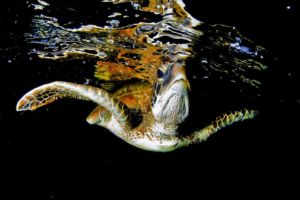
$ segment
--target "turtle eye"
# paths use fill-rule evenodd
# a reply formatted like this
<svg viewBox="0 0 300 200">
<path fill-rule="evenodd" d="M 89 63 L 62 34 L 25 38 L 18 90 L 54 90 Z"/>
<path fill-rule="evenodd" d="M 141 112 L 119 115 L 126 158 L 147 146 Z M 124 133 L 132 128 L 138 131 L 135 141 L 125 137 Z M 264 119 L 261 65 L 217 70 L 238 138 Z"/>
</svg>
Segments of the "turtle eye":
<svg viewBox="0 0 300 200">
<path fill-rule="evenodd" d="M 157 72 L 157 78 L 159 79 L 163 78 L 164 74 L 162 71 L 163 70 L 158 69 Z"/>
</svg>

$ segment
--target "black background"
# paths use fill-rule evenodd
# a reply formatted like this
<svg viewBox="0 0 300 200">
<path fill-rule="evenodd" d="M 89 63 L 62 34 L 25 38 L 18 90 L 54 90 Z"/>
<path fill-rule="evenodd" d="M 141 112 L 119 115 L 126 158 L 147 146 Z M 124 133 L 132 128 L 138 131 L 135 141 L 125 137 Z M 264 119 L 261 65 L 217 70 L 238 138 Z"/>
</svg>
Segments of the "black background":
<svg viewBox="0 0 300 200">
<path fill-rule="evenodd" d="M 282 191 L 278 189 L 288 185 L 292 180 L 297 178 L 299 169 L 296 162 L 299 157 L 296 136 L 299 132 L 299 78 L 296 72 L 298 67 L 299 39 L 298 22 L 299 8 L 295 1 L 290 0 L 273 2 L 265 0 L 239 1 L 186 1 L 188 11 L 195 17 L 206 23 L 236 26 L 241 33 L 266 48 L 276 61 L 270 66 L 270 72 L 266 78 L 267 82 L 258 106 L 266 108 L 267 114 L 258 119 L 237 124 L 220 131 L 204 143 L 169 153 L 155 153 L 143 151 L 130 146 L 100 127 L 87 125 L 85 118 L 94 106 L 89 103 L 69 100 L 59 102 L 33 112 L 16 113 L 15 108 L 16 102 L 25 92 L 39 85 L 56 80 L 83 82 L 90 72 L 82 67 L 81 61 L 72 61 L 66 64 L 47 61 L 40 61 L 35 57 L 28 55 L 29 47 L 24 41 L 24 33 L 30 32 L 30 25 L 33 12 L 26 1 L 14 1 L 1 5 L 0 64 L 0 145 L 5 150 L 1 151 L 0 181 L 6 185 L 38 185 L 42 188 L 35 191 L 34 186 L 21 196 L 36 196 L 40 199 L 63 199 L 80 195 L 86 198 L 86 193 L 76 189 L 90 183 L 98 189 L 88 191 L 89 195 L 98 197 L 107 192 L 106 188 L 126 185 L 128 180 L 135 182 L 134 187 L 141 187 L 152 179 L 157 183 L 151 189 L 162 189 L 169 185 L 185 193 L 185 187 L 216 184 L 225 185 L 229 180 L 245 194 L 255 194 L 260 191 L 267 195 Z M 85 1 L 71 1 L 73 2 L 56 3 L 58 11 L 64 6 L 82 9 L 76 13 L 60 13 L 61 17 L 68 14 L 84 24 L 101 24 L 101 13 L 92 13 L 96 10 L 101 10 L 93 0 L 90 5 Z M 200 119 L 205 118 L 212 104 L 208 104 Z M 199 93 L 202 86 L 194 87 L 192 91 Z M 293 187 L 282 193 L 291 194 Z M 192 184 L 189 180 L 196 180 L 199 185 Z M 256 183 L 250 187 L 246 185 L 252 181 Z M 192 121 L 197 124 L 197 115 Z M 177 183 L 181 179 L 186 180 L 181 184 Z M 206 86 L 205 90 L 210 91 L 210 86 Z M 221 105 L 221 100 L 213 103 Z M 272 189 L 265 189 L 266 184 Z M 70 185 L 72 189 L 65 189 Z M 88 67 L 88 62 L 83 66 Z"/>
</svg>

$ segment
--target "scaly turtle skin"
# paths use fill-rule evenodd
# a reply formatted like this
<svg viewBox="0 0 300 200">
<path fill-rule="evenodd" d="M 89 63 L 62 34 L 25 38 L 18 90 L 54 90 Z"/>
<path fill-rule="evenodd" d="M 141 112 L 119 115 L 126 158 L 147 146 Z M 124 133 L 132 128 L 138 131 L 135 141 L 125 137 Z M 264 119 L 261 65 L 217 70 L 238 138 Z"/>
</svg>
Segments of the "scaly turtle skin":
<svg viewBox="0 0 300 200">
<path fill-rule="evenodd" d="M 188 85 L 185 77 L 181 74 L 177 74 L 169 84 L 165 92 L 157 97 L 152 107 L 143 103 L 132 103 L 132 101 L 138 102 L 145 95 L 136 94 L 132 94 L 129 100 L 120 96 L 114 97 L 106 91 L 102 89 L 90 86 L 65 82 L 53 82 L 39 87 L 24 95 L 17 104 L 17 111 L 30 110 L 34 110 L 40 107 L 48 104 L 58 99 L 67 97 L 92 101 L 98 105 L 86 119 L 91 124 L 96 124 L 109 130 L 117 136 L 132 145 L 145 150 L 162 152 L 171 151 L 176 149 L 193 143 L 197 143 L 207 139 L 212 134 L 216 132 L 221 128 L 236 122 L 252 118 L 256 115 L 256 111 L 251 110 L 237 111 L 233 113 L 223 115 L 214 122 L 202 129 L 184 137 L 180 136 L 176 131 L 178 126 L 188 115 L 189 106 L 187 92 Z M 142 109 L 143 121 L 136 127 L 131 127 L 131 123 L 129 117 L 125 111 L 132 104 L 136 104 L 132 107 Z M 146 98 L 149 98 L 147 92 L 145 94 Z M 130 96 L 129 92 L 126 96 Z M 147 111 L 148 107 L 151 110 Z"/>
<path fill-rule="evenodd" d="M 59 25 L 56 19 L 40 15 L 33 20 L 38 31 L 26 39 L 31 43 L 36 43 L 47 46 L 47 50 L 35 50 L 39 57 L 54 60 L 60 59 L 92 57 L 98 59 L 96 66 L 95 77 L 103 81 L 120 82 L 130 80 L 135 80 L 130 83 L 122 84 L 119 89 L 111 93 L 104 89 L 86 85 L 57 81 L 37 87 L 23 96 L 17 104 L 17 111 L 34 110 L 62 98 L 75 98 L 94 102 L 98 105 L 87 117 L 88 123 L 101 126 L 109 130 L 117 136 L 132 145 L 145 150 L 161 152 L 169 151 L 205 140 L 220 129 L 233 123 L 253 118 L 258 112 L 254 110 L 241 110 L 222 115 L 205 127 L 189 134 L 182 134 L 177 132 L 178 126 L 185 120 L 189 113 L 189 103 L 188 92 L 190 85 L 186 75 L 186 59 L 195 56 L 193 45 L 203 33 L 193 28 L 202 24 L 184 10 L 184 3 L 180 0 L 164 1 L 158 5 L 157 1 L 150 0 L 148 5 L 140 3 L 139 10 L 147 12 L 151 12 L 164 16 L 160 22 L 150 23 L 140 23 L 120 28 L 104 28 L 91 25 L 85 26 L 78 29 L 68 29 Z M 251 59 L 243 60 L 236 58 L 232 59 L 231 63 L 248 66 L 252 63 L 259 69 L 261 65 L 253 59 L 251 54 Z M 123 1 L 106 0 L 106 2 L 119 3 L 128 2 L 137 3 L 137 1 L 121 0 Z M 225 45 L 216 42 L 217 47 L 236 48 L 229 43 Z M 179 42 L 162 42 L 161 38 L 168 38 Z M 252 84 L 251 80 L 241 75 L 241 80 Z M 140 119 L 137 124 L 134 113 L 138 113 Z M 217 70 L 217 62 L 210 62 L 215 65 L 211 67 Z M 214 41 L 207 36 L 209 42 Z M 234 74 L 239 75 L 236 68 Z"/>
</svg>

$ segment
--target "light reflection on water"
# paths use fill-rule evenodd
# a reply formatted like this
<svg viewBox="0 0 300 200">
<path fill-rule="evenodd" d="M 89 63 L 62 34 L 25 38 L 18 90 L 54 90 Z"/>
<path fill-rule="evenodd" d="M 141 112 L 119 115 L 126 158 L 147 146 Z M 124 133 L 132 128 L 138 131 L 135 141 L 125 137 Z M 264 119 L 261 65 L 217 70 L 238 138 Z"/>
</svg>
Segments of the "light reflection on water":
<svg viewBox="0 0 300 200">
<path fill-rule="evenodd" d="M 155 122 L 160 120 L 160 115 L 164 116 L 163 122 L 171 126 L 175 131 L 188 115 L 188 102 L 186 98 L 187 90 L 194 86 L 192 79 L 197 80 L 198 75 L 193 72 L 202 69 L 208 73 L 201 75 L 202 79 L 210 79 L 211 74 L 218 74 L 220 79 L 227 79 L 230 83 L 243 85 L 239 88 L 245 88 L 259 89 L 262 83 L 257 75 L 267 69 L 264 58 L 264 48 L 241 35 L 236 28 L 224 25 L 210 25 L 197 20 L 184 10 L 184 4 L 181 0 L 167 1 L 161 4 L 151 0 L 140 3 L 125 0 L 123 1 L 106 1 L 103 5 L 109 2 L 111 7 L 120 6 L 125 3 L 131 3 L 133 9 L 140 13 L 129 12 L 125 14 L 130 17 L 139 18 L 140 22 L 124 24 L 118 18 L 122 17 L 122 13 L 114 11 L 103 20 L 107 24 L 103 25 L 82 24 L 76 27 L 75 23 L 54 15 L 50 15 L 51 5 L 41 1 L 39 6 L 33 5 L 34 9 L 40 12 L 32 18 L 32 31 L 25 34 L 26 41 L 33 46 L 31 54 L 36 55 L 40 58 L 54 62 L 60 61 L 67 62 L 74 60 L 81 60 L 86 64 L 85 60 L 95 64 L 95 70 L 94 77 L 84 77 L 84 84 L 92 82 L 106 90 L 112 92 L 114 97 L 123 103 L 134 113 L 133 108 L 141 111 L 143 121 L 152 108 Z M 170 84 L 178 77 L 185 82 L 186 87 L 183 95 L 185 100 L 179 98 L 177 103 L 170 104 L 172 97 L 166 102 L 156 99 L 163 98 L 164 94 L 168 92 Z M 224 118 L 218 118 L 213 128 L 209 128 L 213 132 L 236 121 L 253 118 L 255 111 L 245 111 L 224 115 Z M 119 90 L 134 91 L 134 98 L 140 98 L 139 95 L 146 95 L 144 99 L 137 103 L 124 97 L 120 94 Z M 27 106 L 28 99 L 26 95 L 19 103 L 18 110 L 36 109 L 35 104 Z M 43 93 L 37 107 L 48 104 L 52 91 L 44 97 Z M 146 12 L 159 16 L 154 18 L 143 16 Z M 163 103 L 168 103 L 173 106 L 161 110 Z M 172 117 L 163 114 L 170 109 Z M 192 90 L 191 98 L 196 97 L 196 93 Z M 129 81 L 133 81 L 132 85 L 123 85 Z M 186 73 L 193 79 L 186 78 Z M 147 126 L 141 123 L 140 127 Z M 96 113 L 101 110 L 94 109 Z M 35 95 L 29 94 L 30 98 Z M 192 108 L 197 104 L 193 103 Z M 193 137 L 188 138 L 194 141 Z M 123 10 L 127 12 L 127 8 Z"/>
<path fill-rule="evenodd" d="M 222 25 L 211 25 L 200 22 L 184 10 L 183 1 L 169 1 L 160 4 L 155 1 L 140 4 L 134 1 L 130 2 L 135 10 L 122 9 L 122 5 L 127 6 L 129 1 L 104 1 L 116 4 L 106 3 L 100 4 L 105 8 L 111 8 L 118 7 L 119 12 L 111 11 L 102 21 L 107 23 L 103 26 L 93 25 L 70 26 L 60 25 L 62 20 L 66 24 L 73 24 L 73 21 L 67 22 L 55 16 L 47 16 L 43 14 L 47 9 L 52 10 L 46 3 L 40 2 L 40 6 L 46 6 L 42 12 L 34 16 L 32 27 L 34 32 L 26 34 L 27 42 L 37 44 L 32 52 L 42 58 L 60 60 L 78 58 L 76 59 L 94 58 L 97 63 L 95 76 L 100 80 L 111 81 L 117 81 L 135 78 L 148 80 L 152 83 L 157 82 L 156 73 L 158 69 L 166 71 L 171 62 L 181 62 L 192 58 L 200 60 L 200 67 L 211 73 L 216 72 L 223 76 L 230 77 L 231 81 L 243 82 L 258 88 L 261 83 L 256 74 L 266 69 L 264 58 L 264 49 L 241 35 L 235 28 Z M 135 9 L 141 16 L 140 22 L 134 23 L 130 21 L 126 23 L 121 22 L 125 15 L 129 15 L 130 19 L 136 18 Z M 116 70 L 112 73 L 107 70 L 107 63 Z M 187 66 L 187 71 L 193 71 L 192 66 Z M 145 14 L 152 13 L 151 18 Z"/>
</svg>

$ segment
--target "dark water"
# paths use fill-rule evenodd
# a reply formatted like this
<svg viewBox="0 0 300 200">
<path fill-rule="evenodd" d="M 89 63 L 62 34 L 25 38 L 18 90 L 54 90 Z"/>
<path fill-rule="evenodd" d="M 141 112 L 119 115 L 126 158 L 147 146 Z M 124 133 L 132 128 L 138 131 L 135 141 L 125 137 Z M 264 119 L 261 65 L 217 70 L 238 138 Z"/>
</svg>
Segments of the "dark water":
<svg viewBox="0 0 300 200">
<path fill-rule="evenodd" d="M 262 74 L 262 88 L 252 89 L 219 79 L 218 74 L 213 74 L 207 79 L 196 79 L 191 81 L 192 86 L 191 99 L 192 112 L 186 128 L 212 120 L 219 113 L 233 108 L 254 107 L 262 111 L 262 115 L 256 119 L 231 126 L 220 131 L 204 143 L 169 153 L 162 154 L 143 151 L 130 146 L 102 128 L 88 125 L 84 119 L 94 107 L 91 103 L 65 100 L 33 112 L 16 113 L 15 107 L 19 98 L 31 88 L 56 80 L 61 80 L 82 83 L 93 73 L 93 63 L 73 60 L 66 63 L 43 60 L 27 53 L 33 48 L 24 42 L 24 33 L 31 32 L 31 19 L 35 12 L 28 1 L 13 1 L 1 6 L 0 59 L 0 92 L 1 96 L 0 117 L 0 142 L 6 151 L 0 153 L 3 158 L 0 170 L 1 182 L 25 184 L 28 180 L 45 185 L 39 194 L 35 193 L 40 199 L 63 198 L 77 195 L 71 190 L 59 191 L 60 186 L 74 184 L 79 186 L 93 182 L 98 184 L 105 183 L 114 176 L 126 175 L 125 179 L 138 174 L 136 181 L 151 179 L 150 172 L 156 172 L 157 181 L 162 183 L 173 178 L 183 176 L 203 179 L 208 174 L 212 177 L 234 178 L 235 182 L 243 182 L 256 181 L 257 191 L 265 184 L 273 183 L 275 187 L 280 187 L 282 183 L 279 179 L 291 177 L 296 167 L 298 146 L 295 138 L 298 133 L 300 95 L 299 90 L 298 57 L 299 33 L 297 29 L 299 8 L 295 1 L 279 1 L 275 3 L 267 3 L 270 1 L 256 1 L 240 2 L 228 1 L 221 3 L 214 0 L 200 2 L 195 7 L 195 1 L 185 2 L 191 15 L 208 24 L 224 24 L 237 27 L 242 34 L 267 49 L 268 59 L 268 70 Z M 72 22 L 70 26 L 89 24 L 104 25 L 102 19 L 109 10 L 97 1 L 51 2 L 56 8 L 45 14 L 58 16 L 64 22 Z M 190 75 L 205 76 L 203 71 L 196 69 L 196 65 Z M 127 166 L 131 170 L 124 170 Z M 171 173 L 170 168 L 176 171 Z M 93 191 L 91 195 L 98 193 Z"/>
</svg>

